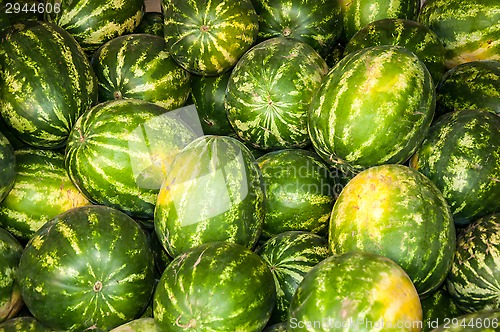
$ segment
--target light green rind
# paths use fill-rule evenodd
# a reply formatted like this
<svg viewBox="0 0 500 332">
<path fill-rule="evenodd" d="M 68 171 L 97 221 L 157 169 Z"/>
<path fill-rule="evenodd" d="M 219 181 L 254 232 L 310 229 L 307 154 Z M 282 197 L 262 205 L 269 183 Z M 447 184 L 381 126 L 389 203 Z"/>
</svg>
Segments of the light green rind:
<svg viewBox="0 0 500 332">
<path fill-rule="evenodd" d="M 153 317 L 148 317 L 146 318 L 141 318 L 135 319 L 125 324 L 119 326 L 108 332 L 157 332 L 158 328 Z"/>
</svg>

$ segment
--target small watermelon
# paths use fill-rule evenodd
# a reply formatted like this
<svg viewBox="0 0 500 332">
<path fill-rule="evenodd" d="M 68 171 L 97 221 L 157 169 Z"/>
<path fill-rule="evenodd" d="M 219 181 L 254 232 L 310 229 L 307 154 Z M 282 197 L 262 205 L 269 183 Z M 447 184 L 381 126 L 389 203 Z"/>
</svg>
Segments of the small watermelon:
<svg viewBox="0 0 500 332">
<path fill-rule="evenodd" d="M 139 24 L 134 31 L 134 33 L 143 33 L 150 34 L 162 37 L 164 36 L 164 21 L 163 14 L 160 12 L 147 11 L 144 14 Z"/>
<path fill-rule="evenodd" d="M 4 229 L 0 227 L 0 323 L 17 316 L 23 305 L 20 289 L 15 279 L 18 266 L 24 248 L 18 240 L 14 236 Z"/>
</svg>

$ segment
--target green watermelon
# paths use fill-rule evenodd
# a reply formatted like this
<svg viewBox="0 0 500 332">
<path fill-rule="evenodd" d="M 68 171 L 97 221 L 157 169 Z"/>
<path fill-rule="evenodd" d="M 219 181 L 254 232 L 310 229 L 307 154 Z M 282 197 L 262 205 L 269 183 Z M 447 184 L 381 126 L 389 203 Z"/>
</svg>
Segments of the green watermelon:
<svg viewBox="0 0 500 332">
<path fill-rule="evenodd" d="M 342 168 L 357 171 L 380 164 L 402 163 L 409 159 L 423 139 L 428 130 L 434 115 L 435 103 L 434 86 L 429 71 L 416 55 L 402 46 L 388 45 L 381 45 L 362 49 L 346 56 L 333 67 L 323 81 L 322 85 L 313 99 L 309 112 L 309 131 L 315 151 L 327 162 Z"/>
<path fill-rule="evenodd" d="M 0 181 L 0 202 L 7 196 L 9 192 L 12 188 L 14 184 L 16 174 L 15 173 L 15 169 L 16 161 L 13 148 L 9 141 L 1 131 L 0 133 L 0 174 L 2 174 Z"/>
<path fill-rule="evenodd" d="M 0 322 L 3 322 L 11 318 L 16 317 L 23 305 L 23 301 L 21 295 L 19 287 L 15 279 L 16 271 L 24 248 L 18 240 L 14 236 L 4 229 L 0 227 Z"/>
<path fill-rule="evenodd" d="M 115 207 L 137 218 L 152 218 L 157 196 L 162 182 L 172 160 L 179 151 L 196 137 L 195 132 L 179 116 L 158 105 L 137 99 L 124 99 L 98 104 L 78 119 L 69 137 L 65 157 L 66 168 L 70 178 L 88 199 L 94 203 Z"/>
<path fill-rule="evenodd" d="M 484 332 L 498 332 L 500 319 L 500 309 L 496 310 L 485 310 L 467 314 L 449 319 L 446 319 L 444 324 L 437 328 L 432 330 L 432 332 L 475 332 L 479 331 Z"/>
<path fill-rule="evenodd" d="M 304 148 L 310 143 L 307 126 L 307 112 L 312 99 L 328 69 L 326 63 L 312 47 L 302 42 L 282 37 L 276 37 L 264 41 L 253 47 L 240 59 L 231 73 L 226 92 L 225 105 L 229 121 L 241 139 L 255 147 L 264 150 L 271 150 L 287 148 Z"/>
<path fill-rule="evenodd" d="M 18 269 L 17 278 L 25 304 L 36 319 L 48 327 L 68 331 L 81 331 L 89 329 L 109 330 L 135 318 L 142 313 L 152 296 L 154 285 L 154 266 L 152 253 L 149 249 L 146 237 L 139 225 L 132 219 L 118 210 L 108 207 L 94 205 L 72 209 L 59 215 L 41 227 L 28 243 L 22 254 Z"/>
<path fill-rule="evenodd" d="M 461 64 L 447 71 L 443 76 L 436 87 L 436 104 L 437 102 L 436 114 L 439 115 L 458 110 L 483 109 L 491 112 L 500 115 L 500 61 L 492 60 L 483 60 L 479 61 L 473 61 Z"/>
<path fill-rule="evenodd" d="M 269 237 L 289 230 L 302 230 L 320 234 L 325 234 L 328 226 L 328 222 L 335 199 L 335 194 L 341 192 L 341 185 L 334 177 L 327 164 L 313 152 L 300 149 L 285 149 L 267 153 L 257 159 L 263 177 L 266 194 L 265 204 L 266 208 L 266 214 L 263 227 L 263 235 Z"/>
<path fill-rule="evenodd" d="M 57 151 L 28 148 L 15 150 L 16 164 L 16 179 L 12 189 L 4 200 L 0 204 L 0 226 L 6 229 L 24 243 L 42 226 L 57 215 L 75 207 L 90 204 L 87 200 L 73 184 L 67 174 L 64 165 L 64 155 Z"/>
<path fill-rule="evenodd" d="M 264 190 L 261 172 L 253 156 L 244 144 L 233 138 L 221 136 L 202 136 L 189 144 L 176 156 L 164 181 L 157 199 L 154 215 L 154 224 L 157 235 L 170 256 L 174 257 L 191 248 L 204 243 L 215 241 L 224 241 L 233 242 L 251 248 L 255 245 L 261 233 L 264 219 Z"/>
<path fill-rule="evenodd" d="M 60 0 L 60 10 L 45 15 L 48 20 L 56 24 L 71 34 L 87 52 L 93 52 L 104 43 L 116 37 L 124 34 L 133 32 L 141 21 L 144 13 L 145 5 L 143 0 L 116 0 L 103 2 L 99 0 Z"/>
<path fill-rule="evenodd" d="M 69 33 L 50 23 L 33 21 L 14 25 L 9 31 L 2 44 L 0 51 L 0 65 L 3 69 L 0 73 L 0 80 L 5 83 L 0 86 L 0 112 L 6 122 L 20 140 L 36 147 L 49 148 L 58 148 L 64 146 L 70 131 L 79 116 L 91 107 L 97 101 L 97 82 L 88 59 L 81 48 Z"/>
<path fill-rule="evenodd" d="M 169 54 L 163 37 L 146 34 L 132 34 L 115 38 L 107 42 L 98 49 L 92 57 L 91 63 L 99 83 L 99 100 L 103 102 L 109 100 L 133 98 L 140 99 L 155 103 L 169 110 L 175 109 L 183 106 L 188 97 L 190 89 L 190 74 L 178 65 Z"/>
<path fill-rule="evenodd" d="M 159 282 L 154 294 L 154 317 L 159 330 L 172 331 L 181 331 L 188 330 L 212 332 L 255 331 L 260 331 L 266 326 L 275 303 L 276 293 L 272 274 L 268 266 L 257 254 L 238 244 L 225 242 L 210 242 L 195 247 L 178 256 L 168 265 Z"/>
<path fill-rule="evenodd" d="M 37 320 L 33 317 L 25 316 L 23 317 L 18 317 L 10 319 L 0 324 L 0 332 L 53 332 L 53 330 L 48 328 L 43 325 Z"/>
<path fill-rule="evenodd" d="M 212 76 L 217 75 L 232 68 L 238 60 L 256 41 L 259 26 L 258 17 L 250 0 L 231 0 L 217 1 L 195 0 L 190 1 L 180 0 L 162 0 L 162 10 L 164 17 L 164 34 L 169 51 L 174 59 L 185 69 L 195 74 L 206 76 Z"/>
<path fill-rule="evenodd" d="M 410 279 L 401 267 L 388 258 L 364 252 L 351 252 L 340 255 L 331 256 L 318 264 L 306 274 L 293 297 L 289 310 L 288 330 L 293 331 L 421 331 L 422 310 L 418 295 Z"/>
<path fill-rule="evenodd" d="M 445 66 L 450 69 L 462 63 L 480 60 L 500 60 L 500 40 L 498 37 L 500 34 L 500 2 L 497 0 L 426 0 L 419 14 L 418 21 L 427 26 L 436 33 L 445 48 Z"/>
<path fill-rule="evenodd" d="M 159 12 L 145 12 L 138 26 L 135 28 L 134 33 L 143 33 L 150 34 L 162 37 L 164 37 L 164 21 L 163 14 Z"/>
<path fill-rule="evenodd" d="M 457 240 L 457 248 L 451 269 L 446 281 L 446 284 L 452 299 L 460 309 L 468 313 L 484 310 L 489 310 L 500 309 L 500 212 L 477 219 L 462 231 Z"/>
<path fill-rule="evenodd" d="M 349 41 L 356 32 L 368 24 L 374 21 L 387 18 L 398 18 L 403 19 L 416 20 L 420 9 L 420 0 L 339 0 L 342 9 L 343 19 L 341 41 L 345 44 Z"/>
<path fill-rule="evenodd" d="M 450 210 L 442 194 L 432 182 L 420 173 L 406 166 L 393 164 L 372 167 L 359 173 L 346 185 L 337 199 L 333 208 L 329 226 L 329 246 L 333 254 L 337 255 L 352 251 L 364 251 L 388 257 L 402 267 L 411 278 L 420 296 L 424 298 L 439 288 L 451 267 L 456 241 L 454 224 Z"/>
<path fill-rule="evenodd" d="M 432 126 L 424 141 L 410 161 L 410 166 L 416 169 L 433 181 L 443 194 L 450 206 L 456 225 L 464 225 L 482 216 L 500 211 L 500 147 L 500 118 L 496 115 L 484 110 L 464 110 L 445 114 L 437 119 Z"/>
<path fill-rule="evenodd" d="M 446 288 L 444 283 L 438 290 L 426 298 L 421 300 L 422 309 L 423 315 L 422 332 L 428 332 L 454 318 L 464 314 L 454 303 Z"/>
<path fill-rule="evenodd" d="M 413 20 L 394 18 L 386 18 L 369 23 L 362 28 L 350 39 L 345 48 L 344 55 L 351 53 L 366 47 L 382 45 L 397 45 L 402 46 L 413 52 L 424 63 L 431 74 L 434 83 L 438 83 L 445 71 L 444 62 L 445 49 L 435 33 L 424 25 Z"/>
<path fill-rule="evenodd" d="M 135 319 L 129 322 L 119 326 L 108 332 L 158 332 L 157 327 L 155 321 L 153 317 L 147 317 L 145 318 L 141 318 Z"/>
<path fill-rule="evenodd" d="M 306 274 L 317 264 L 329 256 L 328 247 L 328 243 L 326 239 L 313 233 L 301 231 L 287 231 L 274 236 L 265 242 L 256 252 L 269 266 L 273 275 L 276 289 L 277 299 L 270 322 L 278 323 L 287 321 L 290 302 L 298 286 Z"/>
<path fill-rule="evenodd" d="M 311 46 L 322 56 L 326 56 L 333 48 L 340 39 L 342 28 L 342 13 L 339 1 L 319 0 L 306 0 L 302 1 L 284 0 L 252 0 L 257 13 L 259 17 L 259 28 L 258 39 L 261 41 L 271 38 L 280 36 L 297 40 L 307 43 Z"/>
</svg>

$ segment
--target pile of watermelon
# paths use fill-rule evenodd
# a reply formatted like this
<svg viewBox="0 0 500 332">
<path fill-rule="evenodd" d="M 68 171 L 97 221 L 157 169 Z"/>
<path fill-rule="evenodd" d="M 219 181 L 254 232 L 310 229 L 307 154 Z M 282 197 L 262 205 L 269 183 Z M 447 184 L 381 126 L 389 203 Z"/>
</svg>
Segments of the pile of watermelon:
<svg viewBox="0 0 500 332">
<path fill-rule="evenodd" d="M 161 0 L 161 12 L 148 12 L 143 0 L 93 1 L 89 0 L 3 1 L 0 21 L 0 331 L 499 331 L 500 317 L 500 2 L 493 0 Z"/>
</svg>

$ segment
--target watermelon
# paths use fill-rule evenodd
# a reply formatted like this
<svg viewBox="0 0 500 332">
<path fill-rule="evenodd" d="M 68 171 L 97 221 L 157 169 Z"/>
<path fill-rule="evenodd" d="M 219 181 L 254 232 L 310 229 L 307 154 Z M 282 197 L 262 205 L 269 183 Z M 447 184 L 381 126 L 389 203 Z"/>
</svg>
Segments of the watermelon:
<svg viewBox="0 0 500 332">
<path fill-rule="evenodd" d="M 498 37 L 500 34 L 500 3 L 498 0 L 426 0 L 422 8 L 418 17 L 418 21 L 427 26 L 436 33 L 445 48 L 445 64 L 446 68 L 450 69 L 462 63 L 480 60 L 500 60 L 500 40 Z"/>
<path fill-rule="evenodd" d="M 298 286 L 308 272 L 317 264 L 329 256 L 328 247 L 328 243 L 326 239 L 313 233 L 301 231 L 287 231 L 274 236 L 265 242 L 256 252 L 269 266 L 273 275 L 276 289 L 277 299 L 270 322 L 278 323 L 287 321 L 290 302 Z"/>
<path fill-rule="evenodd" d="M 91 107 L 97 100 L 97 82 L 88 59 L 81 48 L 69 33 L 51 23 L 33 21 L 14 25 L 9 31 L 3 42 L 0 51 L 0 65 L 3 69 L 0 73 L 0 80 L 4 82 L 0 87 L 0 112 L 6 122 L 20 140 L 36 147 L 47 148 L 58 148 L 64 146 L 70 131 L 79 116 Z"/>
<path fill-rule="evenodd" d="M 18 284 L 15 279 L 17 268 L 23 251 L 23 247 L 19 241 L 14 236 L 4 229 L 0 227 L 0 323 L 16 316 L 23 306 L 23 302 Z"/>
<path fill-rule="evenodd" d="M 14 184 L 16 174 L 15 173 L 15 169 L 16 161 L 13 148 L 8 139 L 0 131 L 0 174 L 2 174 L 0 181 L 0 202 L 4 199 L 12 188 Z"/>
<path fill-rule="evenodd" d="M 439 289 L 428 297 L 421 300 L 423 317 L 422 332 L 428 332 L 444 324 L 454 318 L 464 314 L 454 303 L 446 288 L 445 282 Z"/>
<path fill-rule="evenodd" d="M 386 18 L 369 23 L 355 33 L 345 47 L 344 55 L 351 53 L 363 48 L 380 45 L 397 45 L 402 46 L 413 52 L 424 63 L 431 74 L 434 83 L 438 83 L 445 71 L 444 62 L 445 49 L 435 33 L 424 25 L 413 20 L 394 18 Z"/>
<path fill-rule="evenodd" d="M 261 331 L 267 323 L 275 303 L 276 293 L 272 274 L 268 266 L 257 254 L 238 244 L 226 242 L 210 242 L 195 247 L 178 256 L 168 265 L 159 282 L 154 294 L 154 318 L 160 330 L 177 331 L 191 330 L 212 332 L 255 331 Z"/>
<path fill-rule="evenodd" d="M 143 33 L 150 34 L 162 37 L 164 37 L 164 21 L 163 14 L 159 12 L 145 12 L 138 26 L 135 28 L 134 33 Z"/>
<path fill-rule="evenodd" d="M 116 37 L 124 34 L 133 32 L 142 20 L 145 8 L 144 0 L 119 0 L 103 2 L 98 0 L 60 0 L 60 11 L 47 12 L 45 16 L 47 20 L 56 24 L 70 33 L 87 52 L 91 53 L 104 43 Z"/>
<path fill-rule="evenodd" d="M 422 310 L 418 295 L 410 279 L 403 269 L 393 261 L 385 257 L 365 252 L 351 252 L 340 255 L 331 256 L 318 264 L 306 274 L 293 297 L 289 310 L 288 330 L 296 331 L 421 331 Z"/>
<path fill-rule="evenodd" d="M 180 0 L 162 0 L 162 10 L 164 17 L 164 34 L 168 49 L 174 59 L 185 69 L 195 74 L 206 76 L 212 76 L 220 74 L 232 68 L 243 54 L 255 43 L 259 28 L 258 17 L 250 0 L 234 0 L 216 1 L 194 0 L 190 1 Z"/>
<path fill-rule="evenodd" d="M 89 205 L 88 201 L 72 183 L 66 172 L 64 164 L 64 155 L 58 151 L 29 148 L 15 150 L 16 164 L 16 179 L 12 189 L 4 200 L 0 204 L 0 226 L 6 229 L 24 243 L 44 224 L 57 215 L 78 206 Z"/>
<path fill-rule="evenodd" d="M 145 318 L 141 318 L 135 319 L 129 322 L 119 326 L 108 332 L 157 332 L 157 327 L 154 318 L 150 317 Z"/>
<path fill-rule="evenodd" d="M 197 136 L 194 131 L 179 116 L 158 105 L 137 99 L 124 99 L 98 104 L 78 119 L 69 137 L 65 156 L 66 168 L 70 178 L 84 195 L 93 203 L 115 207 L 137 218 L 152 219 L 157 196 L 162 182 L 172 160 L 179 151 Z"/>
<path fill-rule="evenodd" d="M 306 43 L 313 47 L 321 56 L 326 56 L 333 48 L 340 39 L 342 28 L 342 13 L 339 1 L 315 0 L 296 1 L 288 0 L 252 0 L 254 6 L 259 17 L 259 27 L 258 40 L 261 41 L 271 38 L 280 36 L 295 39 Z"/>
<path fill-rule="evenodd" d="M 202 136 L 190 143 L 176 156 L 162 185 L 158 196 L 154 213 L 154 223 L 156 232 L 162 244 L 170 256 L 175 257 L 189 249 L 207 242 L 220 241 L 233 242 L 251 248 L 255 245 L 261 233 L 264 217 L 264 190 L 261 172 L 254 158 L 244 144 L 233 138 L 222 136 Z"/>
<path fill-rule="evenodd" d="M 327 164 L 312 151 L 297 149 L 285 149 L 267 153 L 257 159 L 263 177 L 266 194 L 265 204 L 266 208 L 266 215 L 263 227 L 263 235 L 269 237 L 289 230 L 302 230 L 320 234 L 325 234 L 328 226 L 328 222 L 335 199 L 335 193 L 341 191 L 340 185 L 333 176 Z"/>
<path fill-rule="evenodd" d="M 368 24 L 374 21 L 387 18 L 396 18 L 413 20 L 417 19 L 420 8 L 420 0 L 386 0 L 382 1 L 378 0 L 339 0 L 341 6 L 343 17 L 342 31 L 341 40 L 344 45 L 349 41 L 356 32 Z"/>
<path fill-rule="evenodd" d="M 468 313 L 484 310 L 489 310 L 500 309 L 500 213 L 490 215 L 477 219 L 462 231 L 457 239 L 457 248 L 451 269 L 446 281 L 446 284 L 452 299 L 460 309 Z"/>
<path fill-rule="evenodd" d="M 241 139 L 255 147 L 264 150 L 271 150 L 287 148 L 304 148 L 310 143 L 307 127 L 307 112 L 312 99 L 328 69 L 326 63 L 312 47 L 302 42 L 282 37 L 275 37 L 264 41 L 253 47 L 240 59 L 231 73 L 226 92 L 225 105 L 229 121 Z"/>
<path fill-rule="evenodd" d="M 480 311 L 463 315 L 458 317 L 455 317 L 451 319 L 446 319 L 444 324 L 443 324 L 437 328 L 432 330 L 434 332 L 474 332 L 478 331 L 485 332 L 496 332 L 499 330 L 500 314 L 500 310 L 483 310 L 485 311 Z"/>
<path fill-rule="evenodd" d="M 434 184 L 422 174 L 404 165 L 391 164 L 371 167 L 359 173 L 346 185 L 337 199 L 333 208 L 329 226 L 329 247 L 333 254 L 337 255 L 352 251 L 364 251 L 388 257 L 402 267 L 410 277 L 420 296 L 424 298 L 437 290 L 444 280 L 451 267 L 456 242 L 455 229 L 451 213 L 443 196 Z"/>
<path fill-rule="evenodd" d="M 18 317 L 10 319 L 0 324 L 0 332 L 53 332 L 53 330 L 46 327 L 33 317 L 24 316 L 22 317 Z"/>
<path fill-rule="evenodd" d="M 152 296 L 154 284 L 154 266 L 152 253 L 149 249 L 146 237 L 139 225 L 127 215 L 113 208 L 93 205 L 72 209 L 59 215 L 40 228 L 26 246 L 20 260 L 17 277 L 25 304 L 36 319 L 48 327 L 67 331 L 81 331 L 94 328 L 109 330 L 133 319 L 142 313 Z"/>
<path fill-rule="evenodd" d="M 144 100 L 155 103 L 169 110 L 175 109 L 183 106 L 188 97 L 190 89 L 190 74 L 178 65 L 169 54 L 163 37 L 146 34 L 132 34 L 115 38 L 107 42 L 98 49 L 92 57 L 91 63 L 99 83 L 99 100 L 103 102 L 109 100 L 132 98 Z"/>
<path fill-rule="evenodd" d="M 441 115 L 445 113 L 458 110 L 481 109 L 500 115 L 500 61 L 494 60 L 482 60 L 463 63 L 456 66 L 445 73 L 436 87 L 436 114 Z"/>
<path fill-rule="evenodd" d="M 423 139 L 428 130 L 434 115 L 435 103 L 434 86 L 429 71 L 416 55 L 402 46 L 392 45 L 381 45 L 364 48 L 346 56 L 331 69 L 313 99 L 309 112 L 309 130 L 314 149 L 327 162 L 338 167 L 356 172 L 372 166 L 383 164 L 402 163 L 409 159 Z"/>
<path fill-rule="evenodd" d="M 432 126 L 424 141 L 410 161 L 410 165 L 428 177 L 439 188 L 450 206 L 456 225 L 465 225 L 482 216 L 500 211 L 500 147 L 500 118 L 490 112 L 483 110 L 464 110 L 445 114 L 437 119 Z"/>
</svg>

